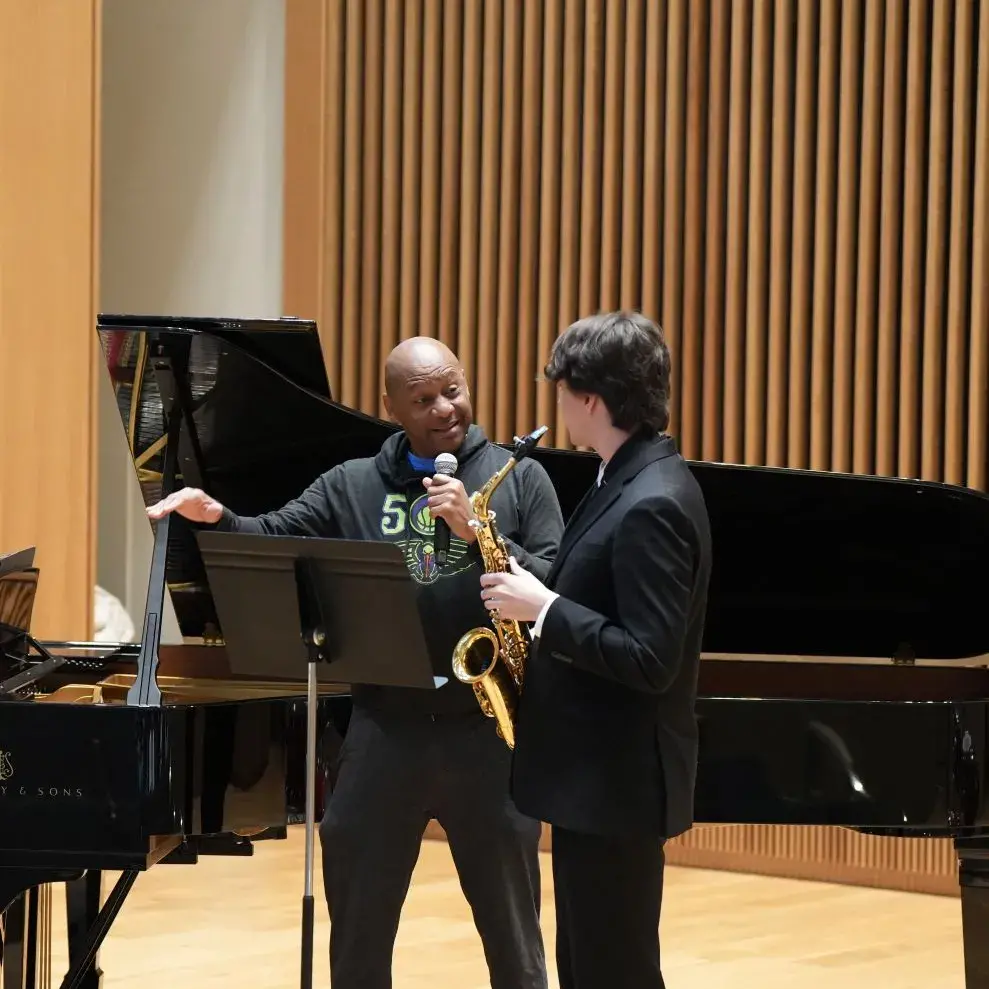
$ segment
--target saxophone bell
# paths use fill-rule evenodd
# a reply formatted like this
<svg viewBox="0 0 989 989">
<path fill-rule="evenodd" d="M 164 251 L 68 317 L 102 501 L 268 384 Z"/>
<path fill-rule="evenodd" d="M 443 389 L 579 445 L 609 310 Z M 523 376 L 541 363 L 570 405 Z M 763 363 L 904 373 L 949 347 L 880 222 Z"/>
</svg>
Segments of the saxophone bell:
<svg viewBox="0 0 989 989">
<path fill-rule="evenodd" d="M 478 627 L 463 635 L 454 650 L 452 667 L 454 674 L 459 681 L 472 686 L 482 712 L 495 720 L 497 733 L 512 750 L 515 743 L 514 728 L 519 692 L 517 685 L 502 659 L 502 650 L 496 633 L 491 628 Z"/>
</svg>

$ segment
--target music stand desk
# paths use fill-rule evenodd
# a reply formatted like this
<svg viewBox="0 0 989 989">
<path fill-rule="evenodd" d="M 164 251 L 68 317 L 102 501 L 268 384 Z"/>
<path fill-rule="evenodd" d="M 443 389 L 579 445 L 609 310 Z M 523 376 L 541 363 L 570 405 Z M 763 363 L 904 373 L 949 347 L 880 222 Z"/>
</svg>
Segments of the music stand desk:
<svg viewBox="0 0 989 989">
<path fill-rule="evenodd" d="M 199 530 L 196 534 L 226 646 L 231 672 L 258 678 L 296 679 L 307 684 L 306 872 L 303 905 L 302 988 L 312 987 L 314 792 L 317 692 L 319 682 L 437 689 L 448 679 L 434 676 L 418 609 L 416 590 L 398 545 L 366 541 L 274 536 Z"/>
</svg>

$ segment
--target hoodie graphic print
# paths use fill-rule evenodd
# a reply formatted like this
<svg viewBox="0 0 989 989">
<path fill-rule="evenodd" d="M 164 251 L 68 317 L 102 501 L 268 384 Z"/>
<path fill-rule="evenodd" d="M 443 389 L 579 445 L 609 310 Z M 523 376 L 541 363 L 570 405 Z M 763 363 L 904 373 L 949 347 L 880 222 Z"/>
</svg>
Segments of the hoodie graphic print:
<svg viewBox="0 0 989 989">
<path fill-rule="evenodd" d="M 435 522 L 428 508 L 428 493 L 424 492 L 411 500 L 409 493 L 387 492 L 381 507 L 380 532 L 384 539 L 395 543 L 401 547 L 411 576 L 420 585 L 432 584 L 439 578 L 451 577 L 471 567 L 472 560 L 467 556 L 468 543 L 451 532 L 446 567 L 442 569 L 437 565 L 434 542 Z"/>
</svg>

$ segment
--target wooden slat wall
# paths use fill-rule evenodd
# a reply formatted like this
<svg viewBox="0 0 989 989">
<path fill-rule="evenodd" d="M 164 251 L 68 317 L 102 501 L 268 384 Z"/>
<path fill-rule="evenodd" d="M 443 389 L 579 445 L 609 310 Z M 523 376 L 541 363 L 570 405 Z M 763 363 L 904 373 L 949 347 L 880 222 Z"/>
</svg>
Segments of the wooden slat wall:
<svg viewBox="0 0 989 989">
<path fill-rule="evenodd" d="M 35 545 L 41 574 L 32 630 L 41 638 L 88 638 L 92 632 L 96 550 L 95 512 L 96 346 L 95 325 L 97 266 L 100 0 L 34 0 L 28 3 L 0 2 L 0 553 Z"/>
<path fill-rule="evenodd" d="M 285 310 L 320 320 L 333 388 L 343 402 L 379 414 L 380 359 L 400 338 L 416 333 L 434 334 L 456 346 L 473 381 L 476 417 L 497 440 L 548 421 L 555 446 L 568 446 L 551 392 L 535 380 L 555 335 L 578 315 L 621 306 L 636 307 L 662 321 L 674 352 L 673 428 L 687 457 L 940 479 L 986 488 L 989 449 L 989 2 L 981 0 L 442 0 L 288 0 Z M 699 831 L 678 845 L 725 863 L 725 851 L 763 858 L 749 829 Z M 800 830 L 770 845 L 788 861 L 860 854 L 808 831 L 805 845 L 786 845 Z M 904 849 L 903 871 L 953 869 L 947 845 L 926 866 Z"/>
</svg>

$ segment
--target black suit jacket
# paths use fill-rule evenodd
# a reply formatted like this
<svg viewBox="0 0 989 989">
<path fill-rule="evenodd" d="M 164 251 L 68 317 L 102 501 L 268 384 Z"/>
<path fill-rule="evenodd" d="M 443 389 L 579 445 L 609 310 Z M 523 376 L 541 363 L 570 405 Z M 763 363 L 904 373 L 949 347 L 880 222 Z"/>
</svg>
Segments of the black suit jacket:
<svg viewBox="0 0 989 989">
<path fill-rule="evenodd" d="M 570 520 L 546 584 L 561 596 L 553 602 L 531 651 L 517 717 L 517 735 L 512 772 L 512 795 L 520 812 L 574 831 L 607 835 L 651 833 L 670 838 L 692 826 L 697 754 L 696 689 L 711 559 L 709 519 L 700 488 L 669 436 L 653 436 L 628 440 L 607 465 L 602 486 L 591 491 Z"/>
</svg>

